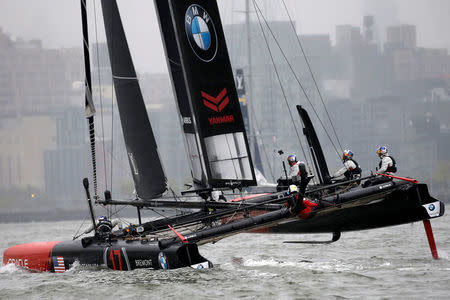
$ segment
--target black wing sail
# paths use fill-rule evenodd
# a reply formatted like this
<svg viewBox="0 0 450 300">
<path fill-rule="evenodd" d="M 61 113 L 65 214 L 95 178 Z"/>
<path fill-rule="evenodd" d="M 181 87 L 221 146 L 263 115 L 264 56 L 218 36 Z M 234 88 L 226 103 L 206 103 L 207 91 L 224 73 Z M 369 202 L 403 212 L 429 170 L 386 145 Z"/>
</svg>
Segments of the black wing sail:
<svg viewBox="0 0 450 300">
<path fill-rule="evenodd" d="M 185 128 L 184 132 L 189 148 L 193 145 L 198 148 L 199 164 L 202 168 L 201 184 L 208 187 L 247 186 L 256 185 L 255 175 L 248 144 L 247 137 L 237 94 L 221 21 L 216 1 L 189 1 L 155 0 L 158 15 L 168 60 L 168 64 L 171 71 L 178 104 L 184 123 L 191 122 L 196 135 L 191 135 Z M 182 108 L 189 107 L 190 119 L 184 119 L 186 111 Z M 170 60 L 174 58 L 179 63 L 178 67 Z M 198 182 L 200 176 L 194 177 Z"/>
<path fill-rule="evenodd" d="M 125 35 L 117 5 L 116 0 L 102 0 L 102 8 L 109 53 L 114 84 L 123 133 L 132 174 L 138 198 L 143 199 L 150 199 L 158 197 L 167 189 L 165 176 L 157 148 L 155 138 L 150 123 L 136 74 Z"/>
<path fill-rule="evenodd" d="M 303 133 L 306 137 L 308 143 L 310 147 L 311 152 L 317 172 L 319 176 L 319 181 L 322 183 L 331 183 L 330 178 L 328 167 L 323 153 L 322 148 L 310 118 L 306 110 L 299 105 L 297 105 L 297 109 L 300 116 L 304 125 Z"/>
<path fill-rule="evenodd" d="M 160 24 L 160 28 L 170 74 L 173 85 L 174 93 L 176 97 L 177 101 L 178 112 L 181 118 L 181 122 L 184 135 L 185 146 L 188 153 L 188 160 L 190 165 L 192 178 L 193 177 L 195 183 L 205 186 L 207 179 L 204 162 L 201 158 L 199 137 L 194 126 L 195 119 L 189 104 L 187 91 L 180 56 L 178 51 L 176 39 L 168 2 L 167 0 L 155 0 L 156 10 Z"/>
</svg>

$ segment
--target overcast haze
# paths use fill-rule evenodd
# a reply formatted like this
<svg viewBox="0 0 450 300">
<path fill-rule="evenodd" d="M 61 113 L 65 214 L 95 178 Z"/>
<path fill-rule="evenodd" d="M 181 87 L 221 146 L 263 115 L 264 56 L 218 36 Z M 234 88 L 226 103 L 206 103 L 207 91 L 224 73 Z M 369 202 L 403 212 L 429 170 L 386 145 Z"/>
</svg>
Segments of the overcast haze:
<svg viewBox="0 0 450 300">
<path fill-rule="evenodd" d="M 377 24 L 381 27 L 375 34 L 380 41 L 384 40 L 386 26 L 404 23 L 417 25 L 417 43 L 419 47 L 438 48 L 450 48 L 450 36 L 442 33 L 450 29 L 450 1 L 444 0 L 348 0 L 344 1 L 326 0 L 285 0 L 286 3 L 297 23 L 297 30 L 302 34 L 309 34 L 328 33 L 334 41 L 335 26 L 339 24 L 350 24 L 356 26 L 361 26 L 363 15 L 370 14 L 375 15 Z M 80 0 L 13 0 L 0 0 L 0 27 L 6 32 L 17 38 L 42 40 L 45 47 L 55 48 L 66 47 L 81 47 Z M 158 27 L 152 0 L 118 0 L 119 6 L 136 65 L 137 71 L 155 73 L 166 72 L 166 66 Z M 224 24 L 243 22 L 243 14 L 239 12 L 245 8 L 245 0 L 218 0 Z M 281 0 L 273 0 L 267 1 L 257 0 L 264 9 L 268 18 L 272 20 L 287 20 Z M 96 0 L 98 36 L 100 41 L 104 41 L 100 11 L 100 1 Z M 91 41 L 95 41 L 94 28 L 93 1 L 88 1 L 90 10 Z"/>
</svg>

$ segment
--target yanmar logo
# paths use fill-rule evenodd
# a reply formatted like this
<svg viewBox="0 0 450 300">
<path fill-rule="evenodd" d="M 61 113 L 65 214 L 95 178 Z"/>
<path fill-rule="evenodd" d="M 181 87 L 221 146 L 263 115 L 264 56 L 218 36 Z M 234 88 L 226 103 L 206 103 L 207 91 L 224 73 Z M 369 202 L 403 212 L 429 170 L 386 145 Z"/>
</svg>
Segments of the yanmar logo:
<svg viewBox="0 0 450 300">
<path fill-rule="evenodd" d="M 227 89 L 225 88 L 215 97 L 210 95 L 202 91 L 201 92 L 203 103 L 207 107 L 212 110 L 216 112 L 220 112 L 230 103 L 229 98 L 227 95 Z M 232 123 L 236 120 L 233 115 L 226 115 L 224 116 L 216 116 L 208 118 L 210 125 L 214 125 L 226 123 Z"/>
<path fill-rule="evenodd" d="M 203 102 L 205 106 L 217 112 L 221 112 L 228 104 L 229 103 L 229 99 L 227 95 L 227 91 L 225 87 L 219 94 L 218 96 L 214 97 L 202 91 L 201 90 L 201 94 L 203 98 Z"/>
<path fill-rule="evenodd" d="M 213 125 L 227 123 L 231 123 L 235 121 L 233 115 L 228 115 L 226 116 L 212 117 L 208 118 L 210 125 Z"/>
</svg>

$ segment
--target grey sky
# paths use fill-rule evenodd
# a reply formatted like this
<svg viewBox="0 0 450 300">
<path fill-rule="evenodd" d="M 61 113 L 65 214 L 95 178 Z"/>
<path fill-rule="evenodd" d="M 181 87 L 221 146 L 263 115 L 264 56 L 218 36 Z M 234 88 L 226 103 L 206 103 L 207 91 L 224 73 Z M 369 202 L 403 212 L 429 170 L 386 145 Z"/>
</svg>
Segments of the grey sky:
<svg viewBox="0 0 450 300">
<path fill-rule="evenodd" d="M 349 24 L 357 26 L 361 26 L 363 14 L 375 14 L 376 22 L 382 27 L 378 34 L 380 41 L 384 39 L 385 26 L 403 23 L 415 24 L 417 28 L 417 36 L 418 46 L 450 49 L 450 1 L 445 0 L 294 0 L 285 0 L 291 14 L 297 22 L 297 30 L 303 34 L 329 33 L 334 40 L 335 24 Z M 57 48 L 62 47 L 81 47 L 81 36 L 79 0 L 0 0 L 0 27 L 6 32 L 17 38 L 22 38 L 26 40 L 36 38 L 42 40 L 45 47 Z M 119 5 L 137 70 L 154 73 L 164 72 L 166 68 L 161 41 L 152 0 L 118 0 Z M 224 24 L 243 21 L 243 16 L 241 12 L 245 6 L 245 0 L 218 0 Z M 266 16 L 270 19 L 283 20 L 287 19 L 281 0 L 256 0 L 266 12 Z M 100 41 L 104 40 L 100 13 L 100 0 L 95 0 Z M 88 1 L 90 5 L 90 11 L 91 40 L 95 40 L 93 5 L 93 0 Z"/>
</svg>

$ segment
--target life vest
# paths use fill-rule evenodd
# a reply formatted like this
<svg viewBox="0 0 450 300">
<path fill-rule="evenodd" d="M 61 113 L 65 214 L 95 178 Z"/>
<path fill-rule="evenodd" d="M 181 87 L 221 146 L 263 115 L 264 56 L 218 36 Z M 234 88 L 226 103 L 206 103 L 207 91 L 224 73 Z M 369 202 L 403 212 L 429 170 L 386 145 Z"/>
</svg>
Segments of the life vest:
<svg viewBox="0 0 450 300">
<path fill-rule="evenodd" d="M 387 167 L 386 172 L 390 172 L 393 173 L 397 172 L 396 162 L 394 158 L 391 156 L 385 156 L 391 158 L 392 162 L 392 166 L 388 166 L 388 169 Z M 381 168 L 382 164 L 382 160 L 380 160 L 379 164 L 379 168 Z"/>
<path fill-rule="evenodd" d="M 357 161 L 351 158 L 347 159 L 351 161 L 356 165 L 356 168 L 355 168 L 351 170 L 347 170 L 344 174 L 344 176 L 348 179 L 353 179 L 354 175 L 358 175 L 362 173 L 362 170 L 359 165 Z"/>
</svg>

